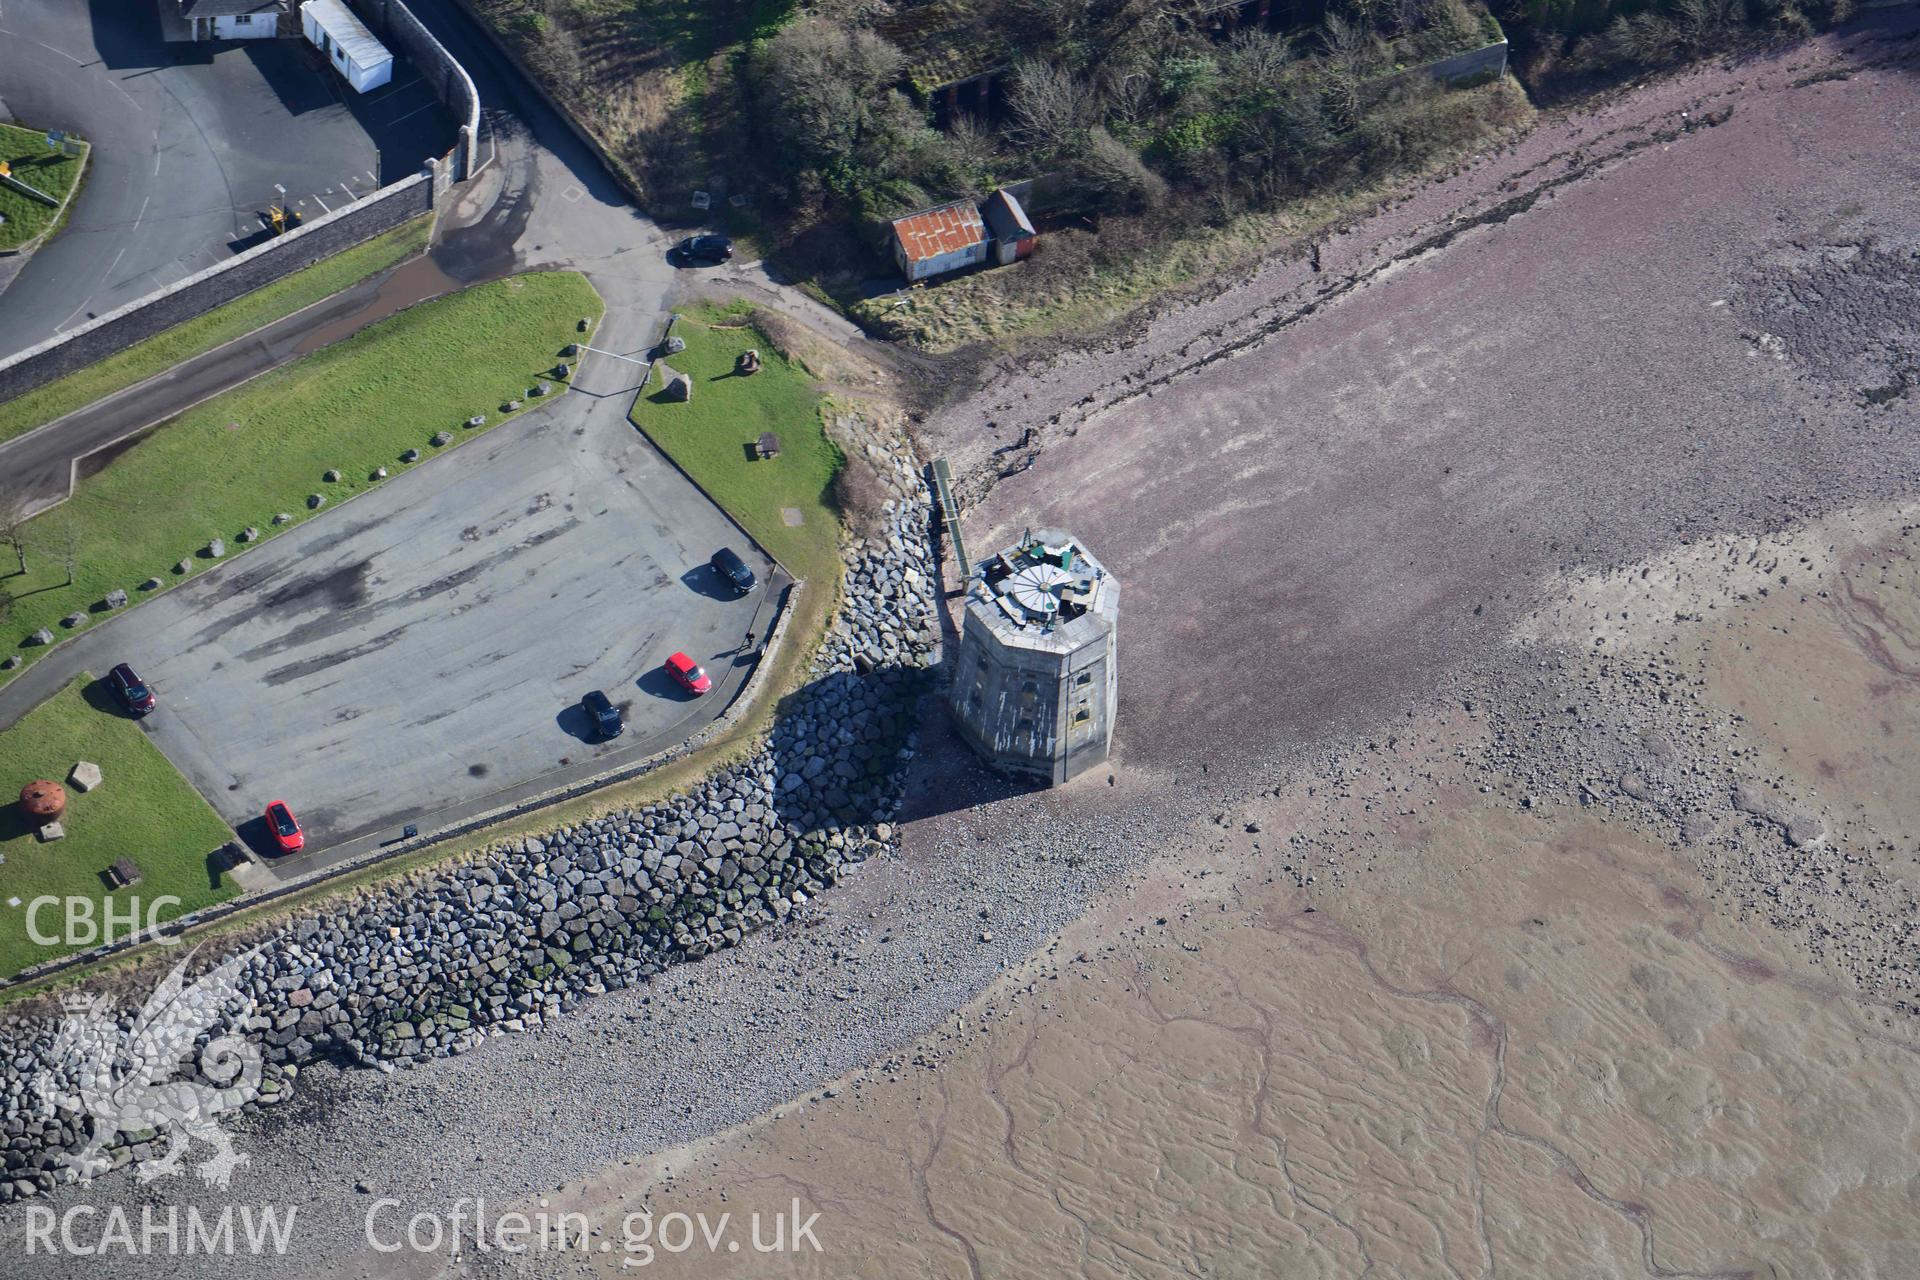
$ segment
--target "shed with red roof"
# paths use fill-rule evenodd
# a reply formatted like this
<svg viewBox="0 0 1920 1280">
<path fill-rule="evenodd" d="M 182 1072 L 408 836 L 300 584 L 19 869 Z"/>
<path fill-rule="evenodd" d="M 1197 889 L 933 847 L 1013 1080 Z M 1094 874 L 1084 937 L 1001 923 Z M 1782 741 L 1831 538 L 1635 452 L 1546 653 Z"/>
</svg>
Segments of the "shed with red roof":
<svg viewBox="0 0 1920 1280">
<path fill-rule="evenodd" d="M 913 282 L 987 261 L 990 238 L 982 212 L 973 200 L 962 200 L 903 216 L 892 223 L 895 259 L 908 281 Z"/>
</svg>

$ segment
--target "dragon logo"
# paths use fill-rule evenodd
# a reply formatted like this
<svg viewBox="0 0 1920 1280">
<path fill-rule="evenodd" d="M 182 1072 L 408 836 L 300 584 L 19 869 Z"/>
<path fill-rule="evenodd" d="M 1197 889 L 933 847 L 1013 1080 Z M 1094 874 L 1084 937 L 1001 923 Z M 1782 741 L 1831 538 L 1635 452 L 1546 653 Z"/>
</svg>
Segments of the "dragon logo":
<svg viewBox="0 0 1920 1280">
<path fill-rule="evenodd" d="M 66 1013 L 47 1064 L 35 1075 L 35 1088 L 48 1114 L 59 1108 L 91 1119 L 91 1135 L 84 1147 L 61 1158 L 83 1184 L 114 1166 L 107 1147 L 118 1133 L 151 1130 L 168 1143 L 165 1158 L 140 1162 L 136 1172 L 142 1183 L 177 1173 L 194 1138 L 212 1149 L 212 1155 L 194 1167 L 207 1185 L 226 1189 L 235 1170 L 249 1163 L 216 1122 L 219 1112 L 234 1110 L 258 1095 L 262 1076 L 261 1050 L 236 1030 L 214 1036 L 199 1054 L 199 1075 L 210 1083 L 175 1078 L 176 1070 L 191 1057 L 197 1040 L 222 1022 L 239 1029 L 252 1017 L 255 1001 L 239 976 L 258 947 L 231 957 L 189 986 L 183 974 L 193 955 L 189 953 L 158 986 L 127 1030 L 122 1030 L 103 995 L 75 995 L 63 1000 Z"/>
</svg>

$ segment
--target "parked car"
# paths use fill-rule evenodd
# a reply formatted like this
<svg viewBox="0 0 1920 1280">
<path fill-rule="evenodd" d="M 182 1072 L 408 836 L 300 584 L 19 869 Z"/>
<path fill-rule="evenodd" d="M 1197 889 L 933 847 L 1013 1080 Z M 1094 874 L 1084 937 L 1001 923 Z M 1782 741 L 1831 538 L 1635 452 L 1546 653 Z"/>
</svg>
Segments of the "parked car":
<svg viewBox="0 0 1920 1280">
<path fill-rule="evenodd" d="M 733 252 L 732 241 L 727 237 L 715 234 L 704 234 L 690 237 L 677 244 L 674 251 L 679 260 L 690 265 L 718 265 L 731 259 Z"/>
<path fill-rule="evenodd" d="M 696 695 L 704 694 L 712 688 L 711 678 L 691 657 L 683 652 L 676 652 L 666 660 L 665 667 L 671 677 L 686 690 Z"/>
<path fill-rule="evenodd" d="M 730 548 L 722 548 L 714 553 L 710 561 L 711 566 L 742 595 L 750 593 L 757 585 L 757 578 L 743 559 Z"/>
<path fill-rule="evenodd" d="M 613 704 L 605 693 L 598 689 L 588 693 L 582 700 L 582 705 L 593 722 L 598 735 L 602 740 L 616 737 L 624 732 L 624 721 L 621 709 Z"/>
<path fill-rule="evenodd" d="M 280 851 L 284 853 L 299 852 L 304 846 L 304 835 L 297 820 L 285 802 L 277 800 L 269 804 L 265 812 L 265 818 L 269 834 Z"/>
<path fill-rule="evenodd" d="M 108 677 L 108 685 L 131 714 L 137 717 L 150 713 L 157 705 L 157 699 L 151 688 L 134 672 L 130 665 L 121 662 L 112 668 Z"/>
</svg>

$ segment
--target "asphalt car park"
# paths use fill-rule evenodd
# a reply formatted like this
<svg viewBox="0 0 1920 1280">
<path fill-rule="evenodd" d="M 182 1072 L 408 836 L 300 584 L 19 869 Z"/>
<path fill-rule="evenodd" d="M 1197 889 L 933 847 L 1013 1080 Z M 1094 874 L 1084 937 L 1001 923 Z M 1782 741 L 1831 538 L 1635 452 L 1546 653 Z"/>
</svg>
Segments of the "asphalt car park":
<svg viewBox="0 0 1920 1280">
<path fill-rule="evenodd" d="M 617 416 L 572 412 L 571 396 L 539 415 L 505 425 L 247 554 L 244 559 L 141 606 L 137 624 L 88 638 L 106 644 L 155 688 L 161 709 L 143 722 L 158 745 L 255 849 L 276 858 L 262 814 L 277 799 L 295 811 L 312 851 L 413 822 L 431 830 L 437 815 L 688 732 L 719 710 L 720 699 L 688 695 L 661 668 L 667 656 L 684 649 L 717 677 L 751 663 L 744 640 L 767 596 L 770 565 L 715 506 Z M 721 545 L 738 550 L 767 586 L 741 596 L 707 562 Z M 598 688 L 622 711 L 628 732 L 604 740 L 581 702 Z"/>
<path fill-rule="evenodd" d="M 453 145 L 455 126 L 411 65 L 399 60 L 392 83 L 367 95 L 354 94 L 303 40 L 189 43 L 163 41 L 152 0 L 108 6 L 93 0 L 36 0 L 0 8 L 0 117 L 71 132 L 93 143 L 87 174 L 65 229 L 22 265 L 0 296 L 0 359 L 229 258 L 271 235 L 263 219 L 270 206 L 292 207 L 308 221 L 409 173 Z"/>
</svg>

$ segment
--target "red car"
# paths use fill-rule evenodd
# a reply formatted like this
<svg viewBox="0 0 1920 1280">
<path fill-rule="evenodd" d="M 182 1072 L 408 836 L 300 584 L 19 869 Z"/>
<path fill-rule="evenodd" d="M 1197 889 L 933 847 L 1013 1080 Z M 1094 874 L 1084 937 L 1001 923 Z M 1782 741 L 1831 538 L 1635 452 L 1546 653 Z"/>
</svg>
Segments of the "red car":
<svg viewBox="0 0 1920 1280">
<path fill-rule="evenodd" d="M 265 817 L 269 833 L 281 851 L 286 853 L 299 852 L 304 846 L 304 836 L 299 824 L 285 802 L 276 800 L 267 807 Z"/>
<path fill-rule="evenodd" d="M 712 680 L 693 659 L 683 652 L 676 652 L 666 660 L 665 667 L 670 676 L 679 684 L 691 693 L 698 695 L 708 692 L 712 686 Z"/>
</svg>

